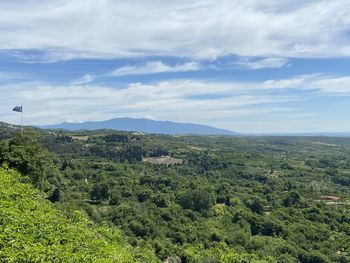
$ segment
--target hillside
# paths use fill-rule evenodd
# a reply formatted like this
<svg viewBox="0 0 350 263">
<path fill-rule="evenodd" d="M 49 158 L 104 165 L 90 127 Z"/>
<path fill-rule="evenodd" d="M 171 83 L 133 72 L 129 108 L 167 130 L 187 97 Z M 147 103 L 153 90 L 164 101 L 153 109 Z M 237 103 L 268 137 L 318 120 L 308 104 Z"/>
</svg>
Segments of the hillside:
<svg viewBox="0 0 350 263">
<path fill-rule="evenodd" d="M 189 123 L 181 123 L 166 121 L 158 121 L 147 119 L 119 118 L 103 121 L 92 121 L 80 123 L 64 123 L 55 125 L 43 126 L 42 128 L 58 129 L 73 130 L 92 130 L 109 129 L 116 130 L 133 131 L 149 133 L 174 135 L 181 134 L 188 134 L 211 135 L 235 135 L 236 133 L 230 131 L 209 126 Z"/>
<path fill-rule="evenodd" d="M 118 231 L 96 226 L 92 223 L 80 212 L 76 211 L 68 216 L 54 208 L 52 204 L 48 201 L 43 199 L 42 195 L 29 184 L 23 182 L 29 180 L 16 172 L 4 168 L 0 168 L 0 247 L 0 262 L 135 262 L 131 253 L 131 248 L 123 241 L 122 234 Z"/>
<path fill-rule="evenodd" d="M 30 181 L 55 203 L 57 207 L 65 209 L 71 207 L 84 212 L 97 224 L 107 224 L 124 232 L 137 260 L 144 262 L 182 262 L 186 263 L 217 262 L 292 262 L 312 263 L 349 262 L 350 253 L 350 139 L 325 137 L 246 137 L 224 136 L 177 136 L 155 135 L 106 130 L 90 131 L 26 130 L 22 135 L 0 130 L 0 163 L 6 163 L 27 175 Z"/>
<path fill-rule="evenodd" d="M 3 167 L 0 171 L 0 215 L 1 220 L 0 243 L 0 259 L 3 262 L 121 262 L 125 263 L 132 262 L 159 262 L 145 249 L 132 249 L 124 240 L 121 233 L 117 230 L 105 227 L 98 227 L 87 219 L 84 214 L 78 211 L 62 214 L 62 210 L 58 210 L 49 202 L 43 199 L 42 194 L 33 188 L 31 184 L 25 183 L 29 179 L 16 172 Z M 230 263 L 248 261 L 254 263 L 268 263 L 271 259 L 259 260 L 257 256 L 237 253 L 227 248 L 223 250 L 214 250 L 205 252 L 199 247 L 189 247 L 185 249 L 190 262 L 202 262 L 202 258 L 215 256 L 221 259 L 217 262 Z M 172 261 L 169 257 L 170 262 L 178 262 L 176 257 Z"/>
</svg>

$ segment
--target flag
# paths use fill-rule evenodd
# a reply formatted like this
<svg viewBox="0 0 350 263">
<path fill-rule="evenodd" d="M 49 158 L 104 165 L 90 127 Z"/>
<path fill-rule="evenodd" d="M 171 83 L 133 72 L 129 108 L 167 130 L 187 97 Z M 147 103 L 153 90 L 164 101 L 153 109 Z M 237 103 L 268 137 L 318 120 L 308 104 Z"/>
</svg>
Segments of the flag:
<svg viewBox="0 0 350 263">
<path fill-rule="evenodd" d="M 17 106 L 13 108 L 13 111 L 18 112 L 22 112 L 22 106 Z"/>
</svg>

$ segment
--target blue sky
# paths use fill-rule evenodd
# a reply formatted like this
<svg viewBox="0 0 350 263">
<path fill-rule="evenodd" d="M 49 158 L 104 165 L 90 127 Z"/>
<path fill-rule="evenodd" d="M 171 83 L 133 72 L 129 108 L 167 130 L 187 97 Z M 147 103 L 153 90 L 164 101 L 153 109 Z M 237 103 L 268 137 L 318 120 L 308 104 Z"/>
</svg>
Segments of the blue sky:
<svg viewBox="0 0 350 263">
<path fill-rule="evenodd" d="M 130 117 L 200 123 L 242 132 L 321 132 L 350 131 L 350 7 L 346 0 L 288 1 L 184 0 L 169 2 L 157 0 L 138 2 L 134 1 L 74 1 L 62 0 L 43 3 L 37 0 L 19 1 L 0 1 L 0 120 L 18 124 L 20 115 L 10 110 L 16 105 L 23 104 L 25 124 L 51 124 L 69 121 L 103 120 L 118 117 Z"/>
</svg>

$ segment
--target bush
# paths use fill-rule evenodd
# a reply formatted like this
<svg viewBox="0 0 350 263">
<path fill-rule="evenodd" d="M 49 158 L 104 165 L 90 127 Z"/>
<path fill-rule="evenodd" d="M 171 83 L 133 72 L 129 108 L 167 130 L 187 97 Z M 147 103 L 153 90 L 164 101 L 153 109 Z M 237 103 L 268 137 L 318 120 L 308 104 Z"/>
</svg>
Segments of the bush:
<svg viewBox="0 0 350 263">
<path fill-rule="evenodd" d="M 198 189 L 194 190 L 189 190 L 178 197 L 177 202 L 185 209 L 189 209 L 200 212 L 204 210 L 208 210 L 213 204 L 213 198 L 211 194 L 207 191 L 203 189 Z"/>
</svg>

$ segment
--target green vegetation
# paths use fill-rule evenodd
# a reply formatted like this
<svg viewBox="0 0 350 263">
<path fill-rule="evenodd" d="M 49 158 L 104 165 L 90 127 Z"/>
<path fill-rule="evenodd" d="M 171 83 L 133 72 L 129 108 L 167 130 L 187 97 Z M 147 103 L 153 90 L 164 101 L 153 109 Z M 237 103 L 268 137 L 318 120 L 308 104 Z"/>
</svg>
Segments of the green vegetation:
<svg viewBox="0 0 350 263">
<path fill-rule="evenodd" d="M 0 135 L 0 163 L 5 163 L 30 177 L 31 182 L 42 191 L 59 211 L 80 210 L 107 231 L 121 229 L 132 248 L 134 259 L 143 262 L 251 262 L 350 262 L 350 138 L 302 137 L 238 137 L 166 136 L 107 131 L 84 132 L 38 131 L 15 136 L 8 129 Z M 120 251 L 121 238 L 117 238 L 115 251 Z M 116 242 L 108 238 L 110 244 Z"/>
<path fill-rule="evenodd" d="M 80 212 L 76 211 L 69 213 L 69 216 L 54 208 L 52 204 L 48 201 L 44 200 L 40 194 L 31 184 L 23 183 L 27 178 L 23 177 L 17 173 L 7 168 L 0 168 L 0 175 L 0 262 L 135 262 L 131 254 L 130 248 L 123 240 L 120 232 L 111 228 L 97 227 L 92 223 Z"/>
</svg>

